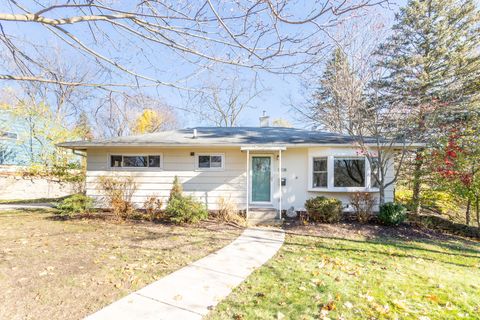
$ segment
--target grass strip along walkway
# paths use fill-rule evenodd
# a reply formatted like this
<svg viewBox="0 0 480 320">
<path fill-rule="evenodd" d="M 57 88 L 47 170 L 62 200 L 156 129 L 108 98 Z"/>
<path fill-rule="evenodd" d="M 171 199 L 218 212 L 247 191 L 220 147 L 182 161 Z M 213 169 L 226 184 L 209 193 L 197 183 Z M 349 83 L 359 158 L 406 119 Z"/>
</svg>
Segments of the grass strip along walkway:
<svg viewBox="0 0 480 320">
<path fill-rule="evenodd" d="M 400 232 L 379 227 L 371 233 L 362 234 L 362 226 L 357 226 L 338 232 L 343 227 L 328 226 L 328 231 L 315 236 L 315 228 L 309 230 L 314 235 L 287 235 L 284 246 L 266 265 L 255 272 L 209 315 L 208 319 L 413 319 L 480 319 L 480 246 L 479 242 L 429 232 L 425 234 L 414 229 L 406 230 L 406 234 L 387 234 Z"/>
</svg>

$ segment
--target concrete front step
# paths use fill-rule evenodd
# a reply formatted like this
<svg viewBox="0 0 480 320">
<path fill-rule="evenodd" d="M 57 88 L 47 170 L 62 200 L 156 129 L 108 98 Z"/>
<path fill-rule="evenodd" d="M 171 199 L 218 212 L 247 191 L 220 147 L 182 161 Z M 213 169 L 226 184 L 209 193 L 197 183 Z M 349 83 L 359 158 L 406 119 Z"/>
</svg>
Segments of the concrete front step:
<svg viewBox="0 0 480 320">
<path fill-rule="evenodd" d="M 277 216 L 277 212 L 275 211 L 249 211 L 249 219 L 275 219 Z"/>
<path fill-rule="evenodd" d="M 283 223 L 283 219 L 279 219 L 275 218 L 273 219 L 248 219 L 247 223 L 249 227 L 250 226 L 281 226 Z"/>
<path fill-rule="evenodd" d="M 281 222 L 278 218 L 278 214 L 276 209 L 274 208 L 249 208 L 248 223 L 250 225 L 277 225 L 281 224 Z"/>
</svg>

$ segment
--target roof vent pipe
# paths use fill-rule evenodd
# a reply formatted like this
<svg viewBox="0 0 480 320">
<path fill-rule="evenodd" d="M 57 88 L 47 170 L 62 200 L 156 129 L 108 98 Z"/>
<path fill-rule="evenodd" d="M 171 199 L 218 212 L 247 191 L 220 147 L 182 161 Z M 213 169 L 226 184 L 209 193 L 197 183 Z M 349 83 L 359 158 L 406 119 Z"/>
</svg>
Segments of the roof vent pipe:
<svg viewBox="0 0 480 320">
<path fill-rule="evenodd" d="M 269 127 L 269 116 L 266 115 L 266 111 L 263 111 L 263 115 L 259 118 L 260 122 L 260 127 Z"/>
<path fill-rule="evenodd" d="M 193 129 L 193 138 L 196 139 L 197 137 L 197 129 Z"/>
</svg>

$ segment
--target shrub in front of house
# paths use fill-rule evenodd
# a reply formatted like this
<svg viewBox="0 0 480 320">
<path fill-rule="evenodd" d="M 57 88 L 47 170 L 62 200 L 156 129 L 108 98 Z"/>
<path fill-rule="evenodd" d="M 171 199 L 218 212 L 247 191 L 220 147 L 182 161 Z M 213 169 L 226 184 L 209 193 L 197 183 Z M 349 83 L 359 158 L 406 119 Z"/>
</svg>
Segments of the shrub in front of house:
<svg viewBox="0 0 480 320">
<path fill-rule="evenodd" d="M 236 223 L 242 225 L 246 222 L 244 217 L 240 215 L 240 211 L 238 209 L 237 205 L 229 198 L 224 197 L 220 197 L 217 203 L 217 207 L 216 218 L 222 221 L 227 222 L 231 222 Z"/>
<path fill-rule="evenodd" d="M 137 185 L 133 177 L 114 177 L 102 176 L 97 179 L 103 193 L 106 204 L 112 211 L 115 216 L 120 219 L 124 219 L 134 214 L 135 212 L 135 208 L 132 199 L 137 189 Z"/>
<path fill-rule="evenodd" d="M 76 194 L 62 200 L 56 207 L 60 212 L 60 214 L 70 216 L 76 213 L 82 214 L 87 213 L 91 211 L 93 207 L 93 199 L 89 197 L 82 194 Z"/>
<path fill-rule="evenodd" d="M 208 218 L 208 212 L 203 204 L 197 201 L 190 196 L 180 195 L 182 196 L 173 197 L 168 203 L 166 208 L 165 213 L 169 220 L 173 222 L 178 224 L 183 223 L 196 223 L 207 218 Z"/>
<path fill-rule="evenodd" d="M 306 200 L 305 206 L 309 220 L 311 221 L 323 223 L 333 223 L 337 222 L 341 219 L 342 213 L 342 203 L 340 200 L 332 198 L 327 198 L 323 196 L 317 196 L 317 197 Z"/>
<path fill-rule="evenodd" d="M 149 220 L 151 221 L 163 218 L 163 213 L 162 209 L 163 201 L 154 195 L 150 195 L 144 202 L 143 206 L 146 214 Z"/>
<path fill-rule="evenodd" d="M 177 176 L 175 177 L 165 212 L 166 217 L 171 221 L 178 224 L 183 223 L 196 223 L 207 218 L 208 218 L 208 212 L 204 204 L 196 200 L 192 197 L 183 195 L 182 188 Z"/>
<path fill-rule="evenodd" d="M 406 220 L 407 216 L 407 209 L 402 205 L 398 203 L 389 202 L 384 204 L 380 205 L 380 210 L 378 216 L 380 222 L 385 225 L 395 226 L 400 224 Z"/>
<path fill-rule="evenodd" d="M 178 176 L 175 176 L 174 179 L 170 192 L 168 201 L 170 202 L 173 198 L 177 197 L 181 197 L 183 193 L 183 189 L 182 185 L 179 180 Z"/>
<path fill-rule="evenodd" d="M 368 222 L 373 215 L 373 208 L 376 202 L 374 197 L 372 193 L 364 192 L 356 192 L 351 195 L 350 199 L 350 203 L 353 209 L 355 218 L 358 222 L 363 223 Z"/>
</svg>

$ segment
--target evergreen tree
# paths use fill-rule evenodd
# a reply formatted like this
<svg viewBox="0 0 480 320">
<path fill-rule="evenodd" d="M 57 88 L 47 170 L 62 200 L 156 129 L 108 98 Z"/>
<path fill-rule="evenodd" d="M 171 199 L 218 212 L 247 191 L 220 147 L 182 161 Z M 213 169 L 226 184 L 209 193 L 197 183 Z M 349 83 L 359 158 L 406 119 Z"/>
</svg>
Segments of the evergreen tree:
<svg viewBox="0 0 480 320">
<path fill-rule="evenodd" d="M 94 136 L 93 135 L 89 120 L 87 115 L 85 112 L 81 112 L 77 121 L 75 125 L 75 132 L 84 140 L 92 140 Z"/>
<path fill-rule="evenodd" d="M 357 106 L 361 103 L 363 87 L 356 77 L 350 66 L 346 55 L 341 48 L 336 48 L 326 66 L 321 78 L 319 87 L 314 94 L 314 102 L 307 112 L 307 116 L 317 125 L 322 129 L 333 132 L 346 133 L 351 132 L 353 127 L 353 122 Z"/>
<path fill-rule="evenodd" d="M 412 133 L 411 137 L 429 143 L 435 143 L 448 122 L 454 122 L 457 117 L 464 117 L 463 113 L 468 112 L 478 99 L 478 79 L 480 72 L 478 51 L 480 42 L 479 21 L 479 14 L 473 0 L 411 0 L 396 16 L 396 23 L 393 28 L 393 33 L 377 52 L 380 64 L 386 71 L 386 76 L 374 84 L 375 88 L 382 91 L 387 104 L 405 105 L 410 117 L 405 120 Z M 413 180 L 413 198 L 416 210 L 419 210 L 420 188 L 425 163 L 424 156 L 425 150 L 419 149 L 415 157 Z"/>
</svg>

